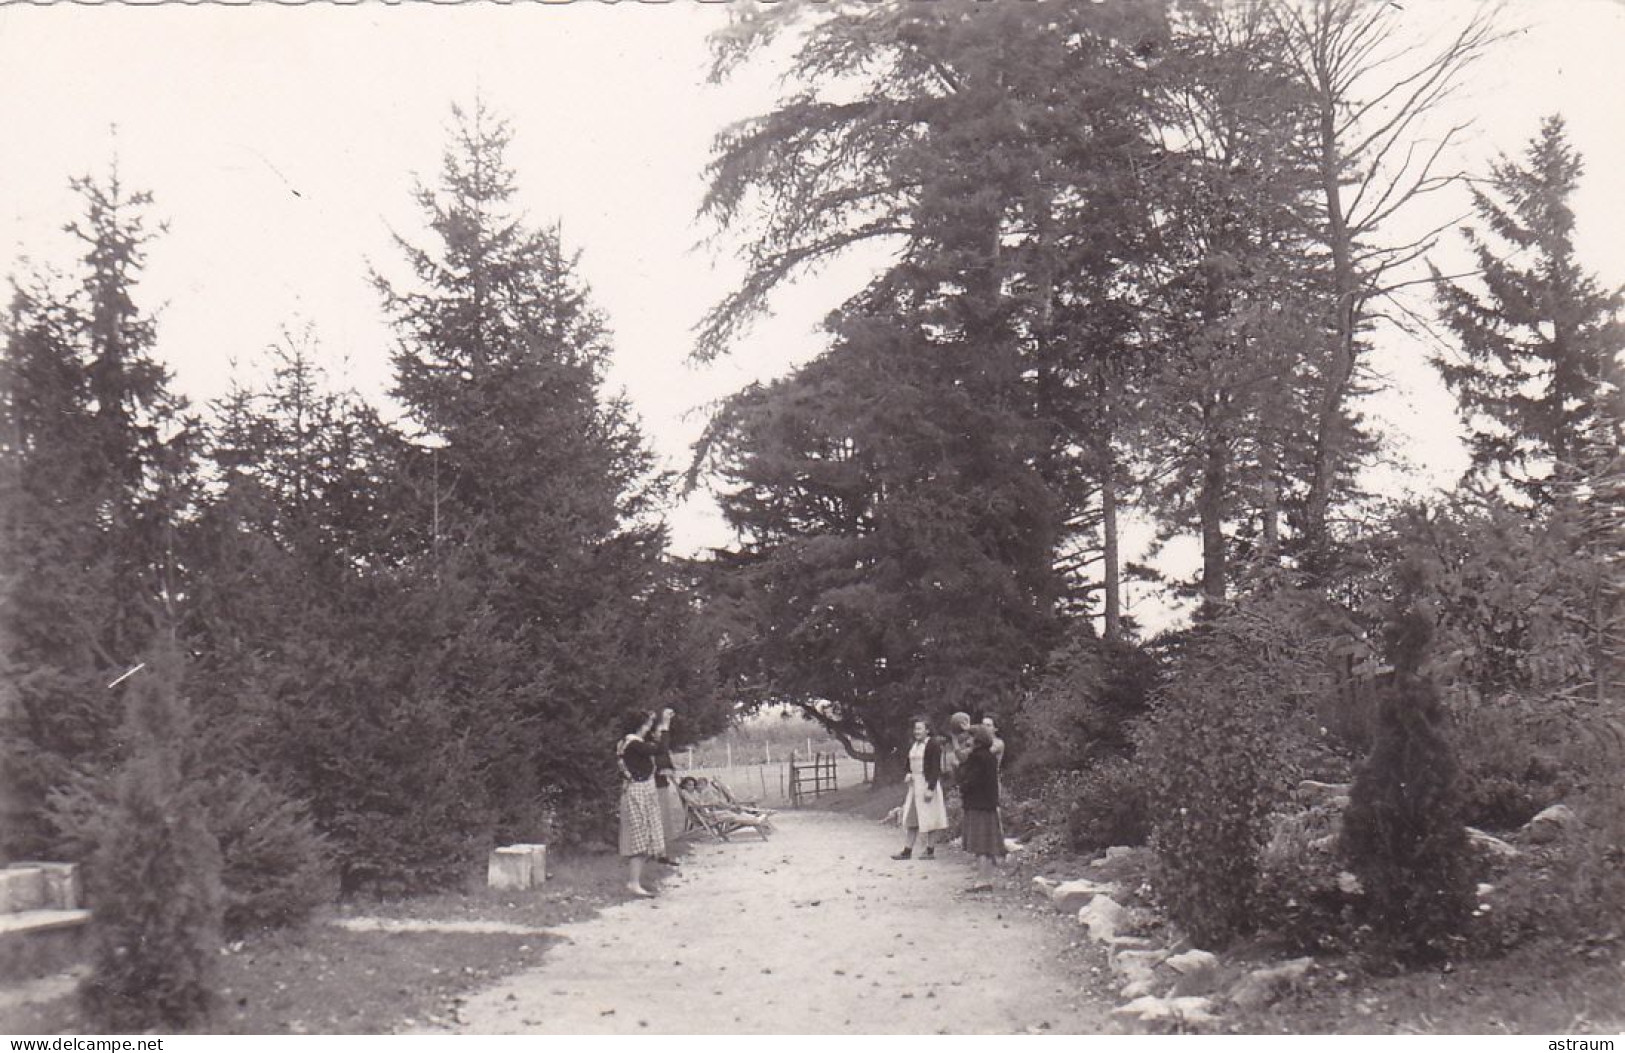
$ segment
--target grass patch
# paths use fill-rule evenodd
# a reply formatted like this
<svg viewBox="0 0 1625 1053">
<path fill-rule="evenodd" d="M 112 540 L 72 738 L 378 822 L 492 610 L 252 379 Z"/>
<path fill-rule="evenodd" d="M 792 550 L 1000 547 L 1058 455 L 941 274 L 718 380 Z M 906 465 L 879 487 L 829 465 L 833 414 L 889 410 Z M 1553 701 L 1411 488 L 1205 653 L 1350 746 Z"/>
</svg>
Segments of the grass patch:
<svg viewBox="0 0 1625 1053">
<path fill-rule="evenodd" d="M 580 920 L 625 897 L 626 865 L 617 855 L 561 855 L 553 864 L 553 877 L 542 889 L 504 892 L 484 888 L 484 874 L 471 875 L 466 890 L 391 900 L 356 898 L 329 907 L 304 927 L 258 934 L 222 948 L 219 991 L 221 1004 L 206 1034 L 377 1034 L 452 1026 L 463 998 L 505 976 L 539 965 L 555 938 L 544 934 L 413 931 L 353 931 L 337 924 L 347 919 L 388 919 L 400 923 L 495 922 L 542 930 Z M 15 1007 L 1 1022 L 12 1033 L 66 1034 L 87 1033 L 74 996 Z M 660 867 L 651 867 L 647 877 L 658 882 Z"/>
</svg>

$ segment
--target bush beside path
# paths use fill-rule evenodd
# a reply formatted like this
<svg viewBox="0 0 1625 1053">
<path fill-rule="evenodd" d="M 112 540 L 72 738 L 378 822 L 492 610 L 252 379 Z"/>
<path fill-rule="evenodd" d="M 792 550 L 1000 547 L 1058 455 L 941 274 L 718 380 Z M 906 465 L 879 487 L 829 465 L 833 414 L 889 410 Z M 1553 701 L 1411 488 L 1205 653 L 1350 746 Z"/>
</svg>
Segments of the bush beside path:
<svg viewBox="0 0 1625 1053">
<path fill-rule="evenodd" d="M 1112 1029 L 1103 1004 L 1061 964 L 1066 930 L 1001 896 L 967 892 L 974 875 L 957 849 L 939 850 L 940 860 L 899 862 L 887 858 L 901 843 L 896 829 L 851 816 L 809 811 L 781 814 L 771 841 L 747 835 L 728 843 L 699 843 L 655 900 L 620 903 L 592 918 L 554 930 L 568 942 L 552 948 L 542 964 L 470 997 L 461 1009 L 459 1030 L 468 1033 L 907 1033 L 1086 1033 Z"/>
</svg>

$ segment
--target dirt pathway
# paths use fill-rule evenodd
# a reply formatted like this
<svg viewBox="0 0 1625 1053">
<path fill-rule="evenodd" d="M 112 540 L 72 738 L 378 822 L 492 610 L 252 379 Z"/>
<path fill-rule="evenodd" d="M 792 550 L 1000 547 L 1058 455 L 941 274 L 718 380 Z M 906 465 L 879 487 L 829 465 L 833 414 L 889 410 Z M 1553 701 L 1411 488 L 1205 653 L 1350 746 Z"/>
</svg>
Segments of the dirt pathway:
<svg viewBox="0 0 1625 1053">
<path fill-rule="evenodd" d="M 1101 1014 L 1054 962 L 1063 937 L 1048 918 L 966 891 L 973 874 L 956 849 L 937 861 L 894 862 L 898 831 L 862 819 L 817 812 L 782 814 L 770 842 L 746 834 L 727 844 L 699 843 L 655 900 L 620 903 L 592 919 L 556 930 L 570 941 L 550 951 L 544 965 L 470 998 L 460 1014 L 465 1033 L 794 1033 L 1086 1033 L 1107 1029 Z"/>
</svg>

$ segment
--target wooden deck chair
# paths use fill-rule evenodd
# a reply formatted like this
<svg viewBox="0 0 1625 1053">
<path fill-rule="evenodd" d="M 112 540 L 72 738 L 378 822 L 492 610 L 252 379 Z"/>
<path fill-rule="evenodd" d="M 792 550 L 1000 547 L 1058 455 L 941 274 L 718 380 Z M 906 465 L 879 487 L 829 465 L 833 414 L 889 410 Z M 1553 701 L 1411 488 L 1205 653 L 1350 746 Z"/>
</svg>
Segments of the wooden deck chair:
<svg viewBox="0 0 1625 1053">
<path fill-rule="evenodd" d="M 719 799 L 717 802 L 741 811 L 758 815 L 764 818 L 770 818 L 776 813 L 772 810 L 761 807 L 755 800 L 739 800 L 727 785 L 720 780 L 714 778 L 709 780 L 710 785 Z"/>
<path fill-rule="evenodd" d="M 766 817 L 727 805 L 708 800 L 701 786 L 703 780 L 685 777 L 679 784 L 679 796 L 684 805 L 687 819 L 683 836 L 703 832 L 720 841 L 729 841 L 732 834 L 753 828 L 765 841 L 771 833 L 771 823 Z"/>
</svg>

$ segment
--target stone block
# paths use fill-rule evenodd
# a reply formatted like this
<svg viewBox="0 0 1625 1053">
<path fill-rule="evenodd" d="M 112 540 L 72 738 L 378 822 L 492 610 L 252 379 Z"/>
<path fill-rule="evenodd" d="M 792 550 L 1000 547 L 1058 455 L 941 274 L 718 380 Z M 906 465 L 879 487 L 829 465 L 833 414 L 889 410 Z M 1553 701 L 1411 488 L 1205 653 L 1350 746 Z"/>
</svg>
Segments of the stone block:
<svg viewBox="0 0 1625 1053">
<path fill-rule="evenodd" d="M 1050 898 L 1058 910 L 1068 913 L 1074 913 L 1085 905 L 1097 895 L 1113 895 L 1117 891 L 1114 885 L 1094 882 L 1086 879 L 1077 879 L 1058 884 L 1049 889 Z"/>
<path fill-rule="evenodd" d="M 1149 868 L 1151 854 L 1149 849 L 1141 847 L 1114 846 L 1088 864 L 1095 879 L 1130 884 L 1138 880 Z"/>
<path fill-rule="evenodd" d="M 1165 953 L 1159 950 L 1123 950 L 1112 954 L 1110 958 L 1110 965 L 1114 972 L 1125 981 L 1148 980 L 1154 976 L 1156 968 L 1165 958 Z"/>
<path fill-rule="evenodd" d="M 49 975 L 83 962 L 88 953 L 90 912 L 83 910 L 32 909 L 0 915 L 0 983 L 8 984 Z"/>
<path fill-rule="evenodd" d="M 1555 804 L 1540 812 L 1526 824 L 1524 831 L 1531 842 L 1538 844 L 1550 843 L 1563 837 L 1572 831 L 1578 824 L 1578 817 L 1567 805 Z"/>
<path fill-rule="evenodd" d="M 44 909 L 48 908 L 48 892 L 44 872 L 34 867 L 11 867 L 0 871 L 0 913 L 11 913 Z"/>
<path fill-rule="evenodd" d="M 1168 967 L 1182 976 L 1189 977 L 1204 974 L 1215 970 L 1218 965 L 1218 957 L 1211 952 L 1199 949 L 1193 949 L 1167 958 L 1165 963 Z"/>
<path fill-rule="evenodd" d="M 1156 994 L 1156 983 L 1154 977 L 1146 977 L 1130 981 L 1121 988 L 1119 994 L 1124 999 L 1132 1000 Z"/>
<path fill-rule="evenodd" d="M 1256 1008 L 1270 1003 L 1288 990 L 1302 982 L 1313 964 L 1313 959 L 1305 957 L 1291 960 L 1276 966 L 1255 970 L 1242 977 L 1229 992 L 1229 1000 L 1236 1005 L 1246 1008 Z"/>
<path fill-rule="evenodd" d="M 491 851 L 488 860 L 488 884 L 490 888 L 508 890 L 524 890 L 532 887 L 532 854 L 528 847 L 514 846 L 504 846 Z"/>
<path fill-rule="evenodd" d="M 1470 848 L 1486 860 L 1493 862 L 1506 861 L 1516 859 L 1522 854 L 1518 848 L 1504 840 L 1479 829 L 1467 826 L 1466 830 Z"/>
<path fill-rule="evenodd" d="M 1150 937 L 1133 935 L 1116 935 L 1105 942 L 1110 953 L 1127 950 L 1150 950 L 1158 948 L 1160 945 L 1157 940 Z"/>
<path fill-rule="evenodd" d="M 1211 1000 L 1204 997 L 1194 996 L 1159 998 L 1153 995 L 1145 995 L 1113 1010 L 1115 1015 L 1134 1016 L 1143 1021 L 1180 1021 L 1196 1023 L 1213 1021 Z"/>
<path fill-rule="evenodd" d="M 509 846 L 516 848 L 528 850 L 531 856 L 530 875 L 530 887 L 541 887 L 548 878 L 547 855 L 548 845 L 540 843 L 528 843 Z"/>
<path fill-rule="evenodd" d="M 1080 909 L 1077 916 L 1080 924 L 1088 928 L 1091 938 L 1100 942 L 1107 942 L 1117 935 L 1117 929 L 1127 918 L 1127 910 L 1108 895 L 1097 895 L 1091 899 L 1089 903 Z"/>
<path fill-rule="evenodd" d="M 1324 805 L 1339 809 L 1348 808 L 1352 785 L 1348 783 L 1329 783 L 1306 779 L 1300 781 L 1297 786 L 1297 798 L 1312 807 Z"/>
<path fill-rule="evenodd" d="M 43 886 L 43 901 L 37 906 L 41 909 L 62 910 L 80 909 L 83 900 L 81 888 L 80 869 L 77 864 L 60 862 L 22 861 L 10 864 L 3 873 L 18 870 L 38 870 Z"/>
</svg>

